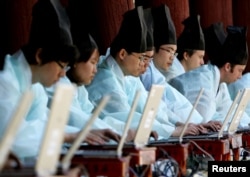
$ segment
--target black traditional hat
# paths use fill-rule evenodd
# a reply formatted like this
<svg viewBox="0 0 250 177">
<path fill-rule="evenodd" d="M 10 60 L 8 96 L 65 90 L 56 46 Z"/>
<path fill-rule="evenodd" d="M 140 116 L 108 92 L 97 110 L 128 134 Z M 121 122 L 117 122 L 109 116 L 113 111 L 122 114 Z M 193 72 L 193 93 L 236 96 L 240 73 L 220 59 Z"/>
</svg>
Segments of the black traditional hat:
<svg viewBox="0 0 250 177">
<path fill-rule="evenodd" d="M 144 18 L 143 8 L 141 6 L 129 11 L 128 11 L 124 14 L 122 23 L 118 33 L 114 40 L 112 42 L 111 47 L 111 51 L 112 49 L 113 48 L 123 48 L 127 50 L 127 52 L 133 52 L 142 53 L 146 51 L 147 46 L 146 41 L 147 29 Z"/>
<path fill-rule="evenodd" d="M 232 64 L 240 64 L 244 65 L 247 64 L 248 56 L 248 55 L 247 36 L 246 38 L 247 31 L 247 27 L 229 26 L 227 28 L 227 32 L 228 34 L 226 39 L 222 48 L 222 52 L 223 54 L 222 56 L 224 60 L 227 60 L 224 62 L 228 62 Z"/>
<path fill-rule="evenodd" d="M 183 31 L 178 39 L 177 44 L 177 48 L 184 49 L 201 50 L 205 50 L 205 44 L 204 37 L 202 29 L 200 25 L 200 16 L 198 15 L 194 15 L 196 16 L 191 16 L 186 19 L 182 22 L 184 26 L 185 26 Z"/>
<path fill-rule="evenodd" d="M 205 49 L 206 53 L 208 56 L 210 60 L 210 61 L 215 60 L 221 60 L 222 48 L 223 45 L 225 41 L 227 35 L 225 31 L 224 30 L 223 23 L 219 22 L 221 23 L 215 23 L 208 27 L 203 30 L 205 38 L 205 47 L 206 45 Z"/>
<path fill-rule="evenodd" d="M 154 27 L 152 14 L 151 12 L 151 8 L 146 8 L 148 9 L 144 9 L 144 13 L 145 21 L 147 28 L 147 34 L 146 38 L 147 46 L 147 51 L 150 51 L 154 49 L 153 31 L 153 25 Z"/>
<path fill-rule="evenodd" d="M 151 9 L 154 22 L 154 33 L 153 31 L 154 37 L 154 44 L 157 48 L 165 44 L 176 44 L 176 32 L 174 24 L 171 18 L 170 12 L 168 7 L 165 5 L 161 5 L 161 6 L 154 8 Z"/>
<path fill-rule="evenodd" d="M 65 10 L 63 6 L 61 5 L 60 0 L 40 0 L 33 6 L 32 19 L 31 28 L 30 33 L 29 44 L 37 47 L 41 47 L 61 45 L 71 45 L 73 44 L 71 35 L 70 30 L 70 22 Z"/>
</svg>

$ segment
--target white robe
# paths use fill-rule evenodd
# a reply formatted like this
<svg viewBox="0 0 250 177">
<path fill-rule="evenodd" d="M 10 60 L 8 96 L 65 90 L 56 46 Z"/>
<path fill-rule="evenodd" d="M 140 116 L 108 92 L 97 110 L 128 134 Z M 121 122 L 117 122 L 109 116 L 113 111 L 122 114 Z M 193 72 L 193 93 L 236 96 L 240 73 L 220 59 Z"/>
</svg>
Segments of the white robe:
<svg viewBox="0 0 250 177">
<path fill-rule="evenodd" d="M 142 82 L 146 89 L 147 90 L 149 91 L 152 85 L 153 84 L 157 84 L 166 86 L 165 87 L 165 92 L 164 90 L 163 100 L 167 106 L 168 115 L 170 120 L 174 120 L 173 119 L 177 120 L 182 123 L 185 123 L 187 118 L 193 107 L 189 100 L 185 97 L 178 91 L 170 85 L 165 81 L 165 78 L 156 67 L 155 67 L 153 62 L 152 61 L 144 74 L 140 76 L 140 78 Z M 195 110 L 190 121 L 191 122 L 197 124 L 202 123 L 203 119 L 201 115 Z"/>
<path fill-rule="evenodd" d="M 126 81 L 125 77 L 122 72 L 119 66 L 112 56 L 109 56 L 103 63 L 99 65 L 97 74 L 93 81 L 90 85 L 86 87 L 89 93 L 90 100 L 96 104 L 98 103 L 103 96 L 109 94 L 111 95 L 111 99 L 103 112 L 102 116 L 107 116 L 108 115 L 125 122 L 127 119 L 135 93 L 139 88 L 142 92 L 139 106 L 138 106 L 133 118 L 132 123 L 132 127 L 137 127 L 141 117 L 142 112 L 148 93 L 145 89 L 140 83 L 137 78 L 130 80 L 130 79 Z M 166 113 L 163 115 L 157 114 L 157 117 L 153 125 L 153 130 L 156 130 L 160 136 L 167 138 L 171 135 L 175 128 L 173 124 L 168 121 L 168 117 Z"/>
<path fill-rule="evenodd" d="M 18 132 L 12 147 L 12 151 L 22 160 L 31 158 L 35 158 L 38 154 L 40 149 L 40 144 L 43 137 L 44 129 L 46 125 L 49 111 L 47 108 L 47 96 L 45 92 L 43 87 L 38 83 L 33 85 L 31 81 L 32 75 L 29 65 L 26 60 L 21 49 L 12 56 L 8 55 L 5 57 L 5 61 L 4 70 L 0 72 L 0 113 L 1 117 L 0 122 L 0 137 L 2 136 L 9 121 L 12 113 L 16 106 L 21 95 L 28 89 L 32 89 L 34 96 L 31 107 L 29 111 L 24 119 L 22 124 Z M 69 126 L 66 128 L 66 132 L 75 132 L 80 130 Z"/>
<path fill-rule="evenodd" d="M 240 79 L 235 82 L 228 85 L 228 89 L 232 100 L 233 99 L 236 97 L 236 96 L 239 90 L 242 90 L 246 88 L 250 88 L 250 73 L 247 73 L 243 75 L 241 79 Z M 250 115 L 250 104 L 249 102 L 246 108 L 246 111 L 245 111 L 248 115 L 249 117 Z"/>
<path fill-rule="evenodd" d="M 70 110 L 70 115 L 68 123 L 68 125 L 81 129 L 84 127 L 91 116 L 93 110 L 95 106 L 90 101 L 88 97 L 88 93 L 84 85 L 77 87 L 77 91 L 74 96 Z M 119 121 L 117 120 L 113 120 L 112 117 L 108 117 L 105 119 L 111 119 L 108 121 L 115 121 L 116 125 L 116 127 L 112 127 L 111 125 L 107 123 L 103 120 L 99 118 L 97 118 L 92 127 L 92 129 L 110 129 L 120 134 L 123 132 L 124 122 Z M 50 102 L 52 98 L 55 90 L 56 84 L 51 87 L 47 88 L 46 89 L 47 93 L 49 96 Z M 59 80 L 57 84 L 62 83 L 64 83 L 71 84 L 70 80 L 66 77 L 64 77 Z"/>
<path fill-rule="evenodd" d="M 197 111 L 202 115 L 205 120 L 204 122 L 207 122 L 211 120 L 217 120 L 223 122 L 224 118 L 225 118 L 231 104 L 232 100 L 230 99 L 228 91 L 224 83 L 220 84 L 220 74 L 219 70 L 215 65 L 207 64 L 174 78 L 169 81 L 169 83 L 183 94 L 187 98 L 193 103 L 197 95 L 201 88 L 204 88 L 204 91 L 202 95 L 197 107 Z M 240 122 L 240 127 L 245 127 L 248 123 L 249 118 L 245 113 Z"/>
<path fill-rule="evenodd" d="M 31 71 L 29 66 L 22 52 L 20 50 L 11 56 L 6 54 L 5 61 L 4 70 L 0 74 L 0 113 L 1 117 L 0 122 L 0 137 L 2 138 L 4 132 L 6 127 L 11 119 L 11 115 L 17 104 L 20 97 L 26 90 L 31 88 Z M 37 155 L 39 150 L 41 139 L 43 134 L 43 130 L 46 122 L 46 109 L 42 109 L 42 112 L 40 109 L 36 109 L 36 104 L 40 101 L 35 99 L 32 103 L 31 108 L 32 108 L 24 119 L 22 124 L 13 143 L 12 150 L 19 158 L 33 157 Z M 43 97 L 39 99 L 42 101 Z"/>
</svg>

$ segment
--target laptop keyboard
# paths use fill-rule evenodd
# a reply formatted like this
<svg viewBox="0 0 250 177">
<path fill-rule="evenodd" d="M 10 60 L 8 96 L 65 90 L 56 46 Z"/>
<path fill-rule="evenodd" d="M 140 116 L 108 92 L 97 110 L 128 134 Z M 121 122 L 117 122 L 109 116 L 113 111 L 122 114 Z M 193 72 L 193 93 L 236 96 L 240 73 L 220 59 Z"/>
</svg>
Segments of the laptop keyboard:
<svg viewBox="0 0 250 177">
<path fill-rule="evenodd" d="M 106 151 L 102 150 L 84 150 L 86 151 L 82 151 L 81 155 L 85 157 L 111 157 L 118 156 L 117 151 L 109 150 L 104 150 Z"/>
</svg>

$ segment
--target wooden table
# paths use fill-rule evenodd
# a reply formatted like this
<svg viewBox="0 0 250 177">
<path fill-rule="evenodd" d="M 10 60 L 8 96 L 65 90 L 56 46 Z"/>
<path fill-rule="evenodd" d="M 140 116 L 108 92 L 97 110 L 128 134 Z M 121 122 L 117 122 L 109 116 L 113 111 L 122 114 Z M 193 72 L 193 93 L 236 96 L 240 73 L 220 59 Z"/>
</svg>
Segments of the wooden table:
<svg viewBox="0 0 250 177">
<path fill-rule="evenodd" d="M 203 149 L 211 155 L 212 155 L 215 160 L 218 161 L 227 161 L 231 160 L 230 155 L 230 142 L 228 138 L 226 139 L 196 139 L 191 141 L 194 141 L 196 143 Z M 189 150 L 191 151 L 193 151 L 197 154 L 204 154 L 201 150 L 194 145 L 195 144 L 190 143 Z"/>
<path fill-rule="evenodd" d="M 124 177 L 128 176 L 129 172 L 129 166 L 130 156 L 126 156 L 121 158 L 113 157 L 103 158 L 105 157 L 83 157 L 80 155 L 75 155 L 72 160 L 72 165 L 78 165 L 80 164 L 85 166 L 89 175 L 89 177 L 103 176 L 114 177 Z"/>
<path fill-rule="evenodd" d="M 157 144 L 149 145 L 157 148 L 156 159 L 161 159 L 165 156 L 164 155 L 162 151 L 162 150 L 166 151 L 169 156 L 176 160 L 180 168 L 179 175 L 180 176 L 186 176 L 186 171 L 187 163 L 188 153 L 189 143 L 185 143 L 181 144 L 177 143 L 163 143 L 161 144 Z"/>
<path fill-rule="evenodd" d="M 152 177 L 152 173 L 151 164 L 155 162 L 156 156 L 156 148 L 154 147 L 145 147 L 138 149 L 137 150 L 134 146 L 126 145 L 125 145 L 123 149 L 123 153 L 130 156 L 130 160 L 126 162 L 130 163 L 122 167 L 127 170 L 122 170 L 128 172 L 129 167 L 133 168 L 135 170 L 140 168 L 141 170 L 145 170 L 145 177 Z M 116 162 L 115 161 L 115 159 L 105 159 L 98 157 L 91 159 L 87 158 L 77 155 L 72 160 L 72 164 L 84 164 L 87 168 L 87 169 L 91 174 L 96 175 L 96 169 L 104 169 L 108 171 L 113 170 L 118 171 L 118 169 L 121 169 L 121 165 L 120 167 L 118 162 L 114 168 L 114 164 L 115 165 L 112 161 Z M 110 150 L 114 150 L 118 147 L 114 145 L 107 145 L 105 146 L 81 146 L 80 150 L 102 150 L 106 151 Z M 112 172 L 108 172 L 109 176 L 113 176 Z M 130 176 L 132 177 L 135 175 L 133 175 L 130 170 Z M 113 177 L 118 177 L 117 174 Z"/>
</svg>

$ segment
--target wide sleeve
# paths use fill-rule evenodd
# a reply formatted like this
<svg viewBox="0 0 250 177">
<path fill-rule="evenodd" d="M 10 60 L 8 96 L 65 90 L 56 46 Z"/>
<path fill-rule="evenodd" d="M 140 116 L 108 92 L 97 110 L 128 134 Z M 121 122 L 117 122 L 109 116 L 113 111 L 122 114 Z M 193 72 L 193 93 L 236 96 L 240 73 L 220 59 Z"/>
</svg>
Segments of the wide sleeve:
<svg viewBox="0 0 250 177">
<path fill-rule="evenodd" d="M 214 84 L 214 79 L 213 74 L 209 73 L 211 72 L 203 73 L 202 73 L 198 71 L 193 73 L 189 72 L 179 76 L 170 80 L 169 83 L 171 85 L 176 89 L 189 100 L 191 104 L 194 104 L 199 93 L 202 87 L 204 90 L 196 109 L 204 119 L 203 122 L 206 122 L 211 121 L 216 111 L 216 100 L 215 100 L 218 87 L 218 86 Z"/>
</svg>

